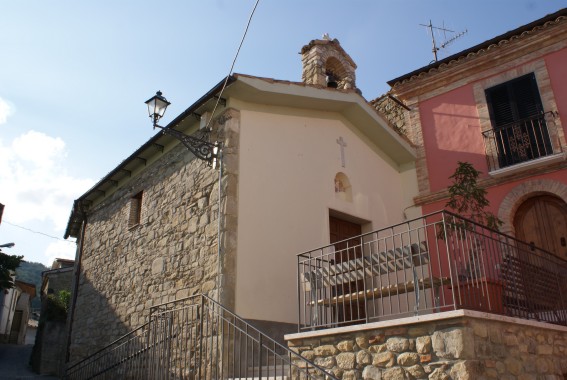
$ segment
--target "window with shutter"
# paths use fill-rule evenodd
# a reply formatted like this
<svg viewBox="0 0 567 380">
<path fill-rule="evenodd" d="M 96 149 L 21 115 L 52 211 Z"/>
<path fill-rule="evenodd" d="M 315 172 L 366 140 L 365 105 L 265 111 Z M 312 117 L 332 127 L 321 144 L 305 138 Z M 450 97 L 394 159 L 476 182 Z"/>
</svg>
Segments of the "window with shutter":
<svg viewBox="0 0 567 380">
<path fill-rule="evenodd" d="M 133 227 L 139 225 L 141 221 L 142 201 L 143 196 L 143 192 L 140 192 L 134 196 L 130 200 L 130 208 L 128 224 L 129 227 Z"/>
<path fill-rule="evenodd" d="M 498 160 L 500 168 L 541 157 L 552 153 L 552 149 L 548 131 L 544 116 L 543 108 L 534 72 L 485 90 L 486 97 L 496 145 Z"/>
</svg>

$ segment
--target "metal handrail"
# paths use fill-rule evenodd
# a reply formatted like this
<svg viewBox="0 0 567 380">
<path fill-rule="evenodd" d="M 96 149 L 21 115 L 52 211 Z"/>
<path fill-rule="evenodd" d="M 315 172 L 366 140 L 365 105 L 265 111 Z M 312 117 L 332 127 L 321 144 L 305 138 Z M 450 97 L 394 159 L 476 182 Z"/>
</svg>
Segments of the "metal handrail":
<svg viewBox="0 0 567 380">
<path fill-rule="evenodd" d="M 440 211 L 312 250 L 298 254 L 298 331 L 343 326 L 458 309 L 470 309 L 567 325 L 567 266 L 567 262 L 546 251 L 447 211 Z"/>
<path fill-rule="evenodd" d="M 493 128 L 482 133 L 484 140 L 487 163 L 490 171 L 491 171 L 563 152 L 563 148 L 559 137 L 556 119 L 558 116 L 557 112 L 550 111 L 541 114 L 503 125 Z"/>
<path fill-rule="evenodd" d="M 269 337 L 235 314 L 205 295 L 198 295 L 154 306 L 150 310 L 150 322 L 118 339 L 89 357 L 69 367 L 66 375 L 66 379 L 110 379 L 127 377 L 141 379 L 224 379 L 255 378 L 262 379 L 286 377 L 308 379 L 337 379 L 322 368 Z M 116 348 L 131 340 L 132 337 L 139 337 L 135 350 L 117 352 Z M 145 334 L 137 335 L 141 330 Z"/>
<path fill-rule="evenodd" d="M 143 355 L 152 347 L 147 344 L 147 339 L 150 322 L 148 322 L 122 336 L 94 353 L 68 367 L 65 374 L 64 379 L 75 379 L 79 380 L 100 378 L 98 379 L 104 379 L 107 374 L 111 375 L 108 379 L 113 378 L 110 371 L 128 362 L 132 363 L 133 359 L 138 359 L 143 360 Z M 143 368 L 135 363 L 136 368 L 143 371 Z"/>
</svg>

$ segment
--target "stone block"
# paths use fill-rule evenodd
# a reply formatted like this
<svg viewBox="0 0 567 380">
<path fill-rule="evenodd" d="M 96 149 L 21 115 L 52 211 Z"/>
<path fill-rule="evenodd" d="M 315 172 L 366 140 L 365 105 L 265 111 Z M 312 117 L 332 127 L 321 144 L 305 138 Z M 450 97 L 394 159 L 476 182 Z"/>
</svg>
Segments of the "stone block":
<svg viewBox="0 0 567 380">
<path fill-rule="evenodd" d="M 339 351 L 335 346 L 331 345 L 323 345 L 314 348 L 314 352 L 316 356 L 320 357 L 322 356 L 326 356 L 335 355 L 339 353 Z"/>
<path fill-rule="evenodd" d="M 452 379 L 465 380 L 473 380 L 478 379 L 481 375 L 481 366 L 479 362 L 475 361 L 468 360 L 466 361 L 459 361 L 453 365 L 450 371 L 450 375 Z"/>
<path fill-rule="evenodd" d="M 548 344 L 541 344 L 536 347 L 536 354 L 539 355 L 552 355 L 553 353 L 553 346 Z"/>
<path fill-rule="evenodd" d="M 356 353 L 356 361 L 360 367 L 360 365 L 367 365 L 372 363 L 372 355 L 368 352 L 364 350 L 361 350 Z"/>
<path fill-rule="evenodd" d="M 431 362 L 432 358 L 431 354 L 427 354 L 423 355 L 424 354 L 420 355 L 420 363 L 427 363 Z"/>
<path fill-rule="evenodd" d="M 316 357 L 314 363 L 320 367 L 328 369 L 334 367 L 336 363 L 335 357 L 331 356 L 327 356 L 327 357 Z"/>
<path fill-rule="evenodd" d="M 552 366 L 547 358 L 543 357 L 537 357 L 535 361 L 536 367 L 538 374 L 544 374 L 549 373 L 549 372 L 552 367 Z"/>
<path fill-rule="evenodd" d="M 412 378 L 418 379 L 422 379 L 427 377 L 427 375 L 424 369 L 421 365 L 417 364 L 412 366 L 405 368 L 406 372 L 412 376 Z"/>
<path fill-rule="evenodd" d="M 412 366 L 418 363 L 420 359 L 419 354 L 411 352 L 406 352 L 398 355 L 397 360 L 398 365 L 406 367 L 408 366 Z"/>
<path fill-rule="evenodd" d="M 394 365 L 395 361 L 395 356 L 392 352 L 386 351 L 388 352 L 378 353 L 373 355 L 373 360 L 372 364 L 377 367 L 381 367 L 386 368 L 391 367 Z"/>
<path fill-rule="evenodd" d="M 450 378 L 448 374 L 444 371 L 444 368 L 436 368 L 429 376 L 429 380 L 450 380 Z"/>
<path fill-rule="evenodd" d="M 363 380 L 382 380 L 382 375 L 381 377 L 382 372 L 381 370 L 373 366 L 366 366 L 362 372 L 362 376 Z"/>
<path fill-rule="evenodd" d="M 313 350 L 306 350 L 301 352 L 301 356 L 310 361 L 313 361 L 315 357 L 315 354 Z"/>
<path fill-rule="evenodd" d="M 337 343 L 336 347 L 342 352 L 348 352 L 353 351 L 354 345 L 354 341 L 350 340 L 344 340 L 338 343 Z"/>
<path fill-rule="evenodd" d="M 427 335 L 428 336 L 423 336 L 416 338 L 416 351 L 421 354 L 427 354 L 431 352 L 432 345 L 431 341 L 431 337 Z"/>
<path fill-rule="evenodd" d="M 175 296 L 177 300 L 178 299 L 182 299 L 185 298 L 189 296 L 189 289 L 181 289 L 177 291 Z"/>
<path fill-rule="evenodd" d="M 404 369 L 399 367 L 393 367 L 395 368 L 390 368 L 383 371 L 382 374 L 382 380 L 406 380 L 406 373 Z"/>
<path fill-rule="evenodd" d="M 386 343 L 388 350 L 394 352 L 399 353 L 404 352 L 408 350 L 410 346 L 409 341 L 407 338 L 394 337 L 393 338 L 389 338 Z"/>
<path fill-rule="evenodd" d="M 364 335 L 360 334 L 355 337 L 355 341 L 359 348 L 365 349 L 369 346 L 367 337 Z"/>
<path fill-rule="evenodd" d="M 351 352 L 345 352 L 338 354 L 336 357 L 336 362 L 338 367 L 342 369 L 353 369 L 355 368 L 356 360 L 355 354 Z"/>
<path fill-rule="evenodd" d="M 474 356 L 474 338 L 472 333 L 468 333 L 460 328 L 443 331 L 436 331 L 432 337 L 432 346 L 435 354 L 441 358 L 450 359 L 457 359 L 470 358 Z"/>
<path fill-rule="evenodd" d="M 517 376 L 522 373 L 523 373 L 523 369 L 522 362 L 519 360 L 515 358 L 507 358 L 504 363 L 505 363 L 506 369 L 508 372 L 515 376 Z"/>
<path fill-rule="evenodd" d="M 353 370 L 347 370 L 349 371 L 344 371 L 342 375 L 342 380 L 358 380 L 357 376 L 357 372 Z"/>
<path fill-rule="evenodd" d="M 382 344 L 378 345 L 369 346 L 368 351 L 372 353 L 377 353 L 386 352 L 388 349 L 386 344 Z"/>
<path fill-rule="evenodd" d="M 487 324 L 477 322 L 472 325 L 473 331 L 475 335 L 480 337 L 482 338 L 486 338 L 488 335 L 488 329 L 486 325 Z"/>
</svg>

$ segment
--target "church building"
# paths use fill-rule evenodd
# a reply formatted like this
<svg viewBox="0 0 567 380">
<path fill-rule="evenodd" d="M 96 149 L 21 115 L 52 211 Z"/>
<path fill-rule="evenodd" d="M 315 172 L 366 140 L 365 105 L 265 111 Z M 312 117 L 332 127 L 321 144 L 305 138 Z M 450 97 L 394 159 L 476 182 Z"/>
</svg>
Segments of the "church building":
<svg viewBox="0 0 567 380">
<path fill-rule="evenodd" d="M 277 337 L 297 329 L 297 253 L 402 221 L 405 217 L 420 216 L 420 208 L 410 207 L 418 193 L 415 164 L 416 153 L 410 142 L 399 134 L 360 94 L 356 86 L 356 64 L 335 39 L 325 38 L 311 42 L 302 48 L 303 75 L 301 83 L 237 74 L 222 81 L 164 127 L 205 140 L 220 142 L 220 151 L 213 165 L 196 157 L 179 141 L 160 131 L 74 202 L 65 236 L 77 238 L 77 250 L 74 293 L 70 316 L 70 363 L 85 357 L 148 320 L 150 306 L 202 293 L 209 296 L 256 326 Z"/>
</svg>

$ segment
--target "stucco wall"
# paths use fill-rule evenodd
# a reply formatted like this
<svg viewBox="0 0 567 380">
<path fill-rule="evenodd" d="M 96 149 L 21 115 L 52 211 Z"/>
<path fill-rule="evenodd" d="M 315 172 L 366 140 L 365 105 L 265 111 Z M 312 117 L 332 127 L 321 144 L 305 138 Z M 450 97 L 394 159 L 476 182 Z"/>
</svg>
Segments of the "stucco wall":
<svg viewBox="0 0 567 380">
<path fill-rule="evenodd" d="M 467 85 L 420 103 L 421 123 L 427 158 L 427 163 L 431 191 L 437 191 L 447 187 L 450 183 L 448 177 L 452 175 L 457 165 L 457 161 L 469 162 L 482 172 L 487 174 L 487 165 L 484 152 L 484 148 L 479 119 L 473 92 L 473 85 Z"/>
<path fill-rule="evenodd" d="M 564 49 L 548 55 L 545 59 L 547 69 L 550 79 L 550 83 L 554 93 L 557 106 L 557 109 L 561 115 L 567 115 L 567 69 L 564 64 L 567 60 L 567 49 Z M 567 122 L 563 123 L 564 130 L 567 135 Z"/>
<path fill-rule="evenodd" d="M 429 175 L 429 185 L 432 192 L 441 190 L 451 183 L 448 177 L 452 174 L 458 161 L 468 161 L 483 173 L 483 178 L 489 177 L 482 134 L 482 130 L 491 129 L 491 125 L 488 119 L 484 89 L 513 79 L 526 73 L 535 72 L 545 111 L 559 111 L 559 118 L 553 122 L 563 131 L 563 137 L 567 132 L 563 120 L 567 111 L 567 92 L 565 88 L 567 73 L 564 62 L 567 57 L 567 49 L 563 49 L 542 59 L 513 67 L 489 77 L 474 81 L 453 90 L 439 94 L 420 103 L 419 107 Z"/>
<path fill-rule="evenodd" d="M 243 110 L 240 139 L 239 222 L 238 255 L 236 282 L 236 312 L 247 318 L 297 323 L 297 254 L 329 243 L 329 213 L 340 213 L 363 225 L 363 232 L 399 222 L 403 219 L 403 209 L 413 203 L 412 198 L 418 193 L 413 167 L 400 168 L 381 158 L 380 149 L 360 135 L 352 125 L 338 114 L 285 108 L 272 108 L 268 110 L 259 109 Z M 352 202 L 336 196 L 334 180 L 339 171 L 347 176 L 352 187 Z M 345 167 L 342 166 L 341 150 L 337 140 L 341 138 L 345 141 Z M 419 209 L 409 209 L 409 214 L 419 212 Z"/>
</svg>

